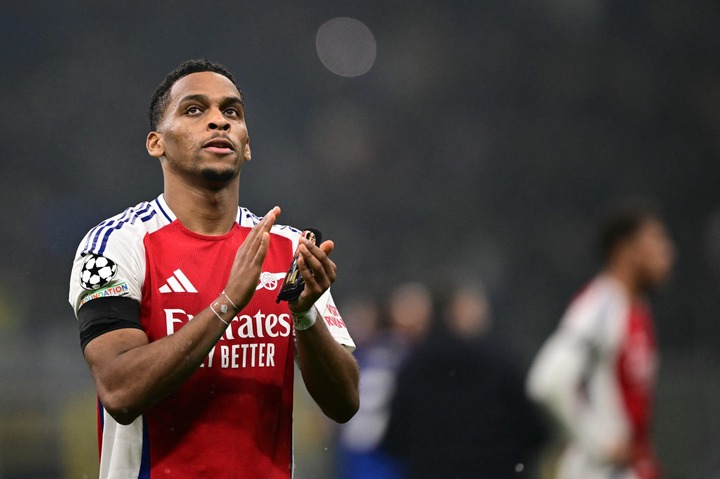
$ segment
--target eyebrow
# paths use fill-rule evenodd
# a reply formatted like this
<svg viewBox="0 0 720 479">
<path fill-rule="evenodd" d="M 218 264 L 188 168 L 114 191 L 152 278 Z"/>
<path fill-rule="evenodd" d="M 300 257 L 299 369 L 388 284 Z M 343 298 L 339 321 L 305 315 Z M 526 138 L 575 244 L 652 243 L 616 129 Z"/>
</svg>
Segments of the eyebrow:
<svg viewBox="0 0 720 479">
<path fill-rule="evenodd" d="M 195 101 L 206 104 L 210 102 L 210 98 L 206 95 L 202 94 L 194 94 L 183 97 L 178 104 L 182 104 L 191 101 Z M 221 107 L 226 107 L 232 105 L 239 105 L 244 107 L 244 104 L 241 98 L 236 96 L 228 96 L 222 98 L 220 102 Z"/>
</svg>

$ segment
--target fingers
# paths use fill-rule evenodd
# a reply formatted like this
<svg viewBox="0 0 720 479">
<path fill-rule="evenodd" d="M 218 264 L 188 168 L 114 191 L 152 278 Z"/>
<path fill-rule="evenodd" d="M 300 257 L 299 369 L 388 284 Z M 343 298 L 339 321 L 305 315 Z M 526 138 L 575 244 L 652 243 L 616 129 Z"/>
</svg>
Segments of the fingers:
<svg viewBox="0 0 720 479">
<path fill-rule="evenodd" d="M 322 294 L 330 288 L 336 277 L 336 265 L 328 257 L 323 248 L 301 242 L 298 250 L 300 254 L 298 261 L 298 268 L 305 282 L 305 286 L 299 298 L 289 304 L 291 310 L 299 312 L 306 311 L 319 299 Z"/>
<path fill-rule="evenodd" d="M 264 231 L 260 237 L 260 243 L 256 251 L 254 256 L 253 261 L 256 267 L 261 267 L 263 263 L 267 253 L 269 247 L 270 237 L 270 233 Z"/>
<path fill-rule="evenodd" d="M 331 240 L 327 240 L 320 245 L 319 248 L 324 251 L 326 255 L 329 255 L 334 249 L 334 242 Z"/>
<path fill-rule="evenodd" d="M 277 218 L 281 213 L 281 208 L 278 206 L 274 206 L 262 220 L 266 220 L 270 222 L 270 226 L 272 226 Z"/>
<path fill-rule="evenodd" d="M 274 207 L 253 227 L 238 250 L 226 286 L 226 293 L 232 297 L 234 304 L 245 305 L 250 299 L 255 290 L 256 284 L 269 248 L 270 238 L 270 231 L 280 213 L 280 207 Z"/>
<path fill-rule="evenodd" d="M 247 248 L 251 255 L 258 251 L 263 240 L 264 234 L 269 233 L 281 211 L 279 207 L 275 206 L 253 227 L 240 248 Z"/>
<path fill-rule="evenodd" d="M 257 236 L 261 236 L 259 232 L 269 232 L 280 214 L 281 210 L 278 206 L 274 206 L 253 228 L 251 233 Z"/>
<path fill-rule="evenodd" d="M 270 238 L 270 231 L 281 211 L 279 207 L 275 206 L 269 211 L 251 231 L 245 241 L 248 244 L 249 252 L 253 257 L 253 264 L 261 266 L 268 250 Z M 244 243 L 241 247 L 245 247 Z"/>
<path fill-rule="evenodd" d="M 318 247 L 307 241 L 302 239 L 299 248 L 301 255 L 298 265 L 305 281 L 307 285 L 316 285 L 320 288 L 321 292 L 325 291 L 335 281 L 336 275 L 336 264 L 327 256 L 334 248 L 334 243 L 331 241 L 325 241 Z"/>
</svg>

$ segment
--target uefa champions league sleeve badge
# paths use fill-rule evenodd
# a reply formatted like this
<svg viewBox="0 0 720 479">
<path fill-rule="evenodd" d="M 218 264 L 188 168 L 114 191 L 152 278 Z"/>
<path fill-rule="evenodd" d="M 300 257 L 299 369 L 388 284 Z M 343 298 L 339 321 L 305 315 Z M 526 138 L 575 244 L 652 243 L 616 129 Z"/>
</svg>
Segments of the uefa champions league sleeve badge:
<svg viewBox="0 0 720 479">
<path fill-rule="evenodd" d="M 118 267 L 113 261 L 103 256 L 90 253 L 86 257 L 80 272 L 80 283 L 83 289 L 93 291 L 101 288 L 109 284 L 111 280 L 115 277 Z"/>
</svg>

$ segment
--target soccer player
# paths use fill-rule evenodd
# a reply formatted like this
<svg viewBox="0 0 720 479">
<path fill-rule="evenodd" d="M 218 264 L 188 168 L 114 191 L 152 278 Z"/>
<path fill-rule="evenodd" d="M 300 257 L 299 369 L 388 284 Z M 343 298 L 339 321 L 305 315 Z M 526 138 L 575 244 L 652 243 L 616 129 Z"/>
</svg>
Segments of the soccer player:
<svg viewBox="0 0 720 479">
<path fill-rule="evenodd" d="M 612 212 L 602 225 L 600 238 L 605 267 L 571 303 L 554 334 L 544 344 L 531 367 L 527 385 L 530 396 L 544 405 L 557 418 L 569 435 L 569 443 L 560 460 L 558 476 L 563 479 L 656 479 L 660 475 L 650 439 L 652 389 L 656 372 L 657 355 L 653 321 L 645 296 L 649 291 L 663 283 L 669 274 L 674 260 L 674 247 L 661 219 L 651 211 L 637 207 L 625 207 Z"/>
<path fill-rule="evenodd" d="M 354 345 L 328 291 L 336 276 L 336 267 L 329 257 L 334 245 L 331 240 L 315 246 L 292 227 L 274 225 L 281 209 L 274 207 L 261 219 L 238 205 L 240 171 L 251 155 L 242 94 L 225 67 L 205 60 L 190 60 L 168 75 L 154 93 L 150 106 L 150 130 L 146 142 L 147 152 L 161 162 L 165 191 L 155 199 L 130 208 L 92 228 L 79 245 L 73 266 L 69 299 L 79 321 L 81 345 L 97 387 L 101 478 L 290 478 L 292 474 L 292 438 L 293 364 L 296 359 L 309 392 L 328 418 L 346 423 L 358 409 L 358 367 L 351 353 Z M 298 267 L 306 286 L 299 297 L 288 302 L 276 300 L 296 250 L 299 254 Z"/>
</svg>

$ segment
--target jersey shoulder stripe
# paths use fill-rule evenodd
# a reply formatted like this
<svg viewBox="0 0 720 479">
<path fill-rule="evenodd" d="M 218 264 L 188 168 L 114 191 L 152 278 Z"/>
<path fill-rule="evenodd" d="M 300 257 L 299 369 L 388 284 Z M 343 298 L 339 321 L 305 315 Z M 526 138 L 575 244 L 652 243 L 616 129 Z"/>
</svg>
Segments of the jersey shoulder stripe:
<svg viewBox="0 0 720 479">
<path fill-rule="evenodd" d="M 93 228 L 90 231 L 86 236 L 83 246 L 81 250 L 83 253 L 92 252 L 98 245 L 105 232 L 112 228 L 116 225 L 125 221 L 132 213 L 134 209 L 146 205 L 146 203 L 142 203 L 133 208 L 129 208 L 122 212 L 101 222 Z"/>
<path fill-rule="evenodd" d="M 133 207 L 128 208 L 123 212 L 100 223 L 90 231 L 86 237 L 81 251 L 82 255 L 93 253 L 99 255 L 103 254 L 112 235 L 119 231 L 139 226 L 146 233 L 152 232 L 172 222 L 174 217 L 159 196 L 157 199 L 151 202 L 143 202 Z"/>
</svg>

